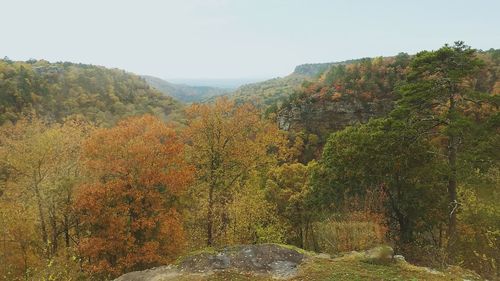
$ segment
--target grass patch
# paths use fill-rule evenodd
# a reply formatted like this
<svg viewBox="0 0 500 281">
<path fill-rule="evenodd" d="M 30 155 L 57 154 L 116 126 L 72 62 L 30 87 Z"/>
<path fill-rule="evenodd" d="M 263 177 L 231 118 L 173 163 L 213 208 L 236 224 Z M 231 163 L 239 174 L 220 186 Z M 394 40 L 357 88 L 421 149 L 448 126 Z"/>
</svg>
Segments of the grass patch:
<svg viewBox="0 0 500 281">
<path fill-rule="evenodd" d="M 396 281 L 421 281 L 425 280 L 432 281 L 463 281 L 465 278 L 469 280 L 482 280 L 478 277 L 473 275 L 466 275 L 462 270 L 451 270 L 443 272 L 431 271 L 426 268 L 415 266 L 403 261 L 397 261 L 386 264 L 369 263 L 364 260 L 365 256 L 362 254 L 350 253 L 344 256 L 332 259 L 316 258 L 316 254 L 291 245 L 273 244 L 284 248 L 296 251 L 309 257 L 299 267 L 298 275 L 290 280 L 297 281 L 309 280 L 328 281 L 340 281 L 344 280 L 363 281 L 381 280 Z M 240 273 L 233 271 L 217 271 L 210 274 L 197 275 L 195 279 L 191 276 L 179 276 L 178 280 L 197 280 L 220 281 L 226 280 L 243 281 L 251 280 L 260 281 L 269 281 L 273 280 L 271 276 L 261 275 L 256 275 L 248 273 Z M 218 249 L 211 247 L 192 252 L 188 255 L 181 257 L 177 260 L 177 264 L 186 258 L 196 255 L 208 254 L 213 255 L 225 249 L 231 251 L 231 247 L 227 247 Z"/>
<path fill-rule="evenodd" d="M 357 281 L 386 280 L 399 281 L 408 280 L 417 281 L 421 280 L 438 281 L 463 281 L 463 276 L 445 273 L 441 274 L 434 274 L 427 271 L 423 268 L 411 266 L 407 266 L 406 264 L 396 263 L 388 265 L 373 264 L 354 259 L 352 260 L 311 260 L 302 265 L 299 271 L 299 275 L 291 280 L 350 280 Z"/>
<path fill-rule="evenodd" d="M 199 255 L 204 255 L 202 254 L 211 255 L 216 254 L 220 251 L 219 250 L 213 247 L 207 247 L 193 251 L 190 252 L 184 255 L 180 256 L 175 260 L 173 264 L 178 265 L 187 258 Z"/>
<path fill-rule="evenodd" d="M 291 245 L 274 243 L 269 243 L 275 245 L 276 245 L 283 248 L 295 251 L 299 253 L 304 255 L 305 256 L 311 257 L 316 255 L 316 253 L 314 252 L 308 251 L 303 249 L 296 246 Z"/>
</svg>

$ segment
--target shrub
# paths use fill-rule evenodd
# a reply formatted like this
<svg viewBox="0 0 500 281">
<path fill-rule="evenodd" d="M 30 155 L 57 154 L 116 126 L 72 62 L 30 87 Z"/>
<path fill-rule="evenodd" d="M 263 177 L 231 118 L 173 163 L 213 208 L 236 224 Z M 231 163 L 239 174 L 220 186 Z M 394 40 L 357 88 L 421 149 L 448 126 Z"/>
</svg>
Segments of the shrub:
<svg viewBox="0 0 500 281">
<path fill-rule="evenodd" d="M 359 221 L 341 220 L 329 219 L 322 222 L 316 223 L 314 227 L 318 245 L 320 250 L 331 254 L 340 252 L 364 250 L 368 249 L 383 243 L 386 231 L 386 228 L 382 225 L 373 221 Z"/>
<path fill-rule="evenodd" d="M 465 189 L 461 191 L 462 207 L 461 211 L 458 216 L 459 222 L 459 238 L 457 244 L 457 261 L 462 266 L 473 270 L 485 277 L 495 279 L 500 276 L 500 232 L 499 228 L 500 214 L 498 203 L 491 203 L 478 197 L 476 193 L 471 190 Z"/>
</svg>

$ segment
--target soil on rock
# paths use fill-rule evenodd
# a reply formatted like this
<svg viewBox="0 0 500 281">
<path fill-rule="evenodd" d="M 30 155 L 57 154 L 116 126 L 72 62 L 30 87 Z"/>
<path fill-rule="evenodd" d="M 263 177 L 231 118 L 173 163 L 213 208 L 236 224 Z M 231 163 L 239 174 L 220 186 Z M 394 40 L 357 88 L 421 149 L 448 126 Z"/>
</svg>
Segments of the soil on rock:
<svg viewBox="0 0 500 281">
<path fill-rule="evenodd" d="M 208 249 L 180 259 L 175 265 L 164 266 L 138 272 L 131 272 L 120 277 L 114 281 L 214 281 L 229 280 L 252 281 L 269 281 L 275 279 L 323 281 L 321 280 L 364 280 L 368 281 L 375 280 L 419 280 L 442 281 L 483 280 L 477 275 L 457 267 L 448 269 L 444 271 L 438 271 L 428 268 L 415 266 L 406 262 L 402 256 L 395 256 L 391 247 L 381 246 L 367 251 L 344 253 L 335 257 L 325 254 L 316 254 L 299 250 L 289 246 L 283 246 L 272 244 L 264 244 L 262 245 L 247 245 L 228 247 L 218 250 Z"/>
<path fill-rule="evenodd" d="M 127 273 L 114 281 L 121 281 L 176 280 L 181 277 L 198 276 L 198 278 L 210 275 L 219 271 L 224 271 L 256 275 L 267 275 L 275 279 L 286 279 L 293 278 L 297 273 L 298 267 L 304 259 L 304 255 L 292 249 L 273 244 L 263 244 L 259 245 L 246 245 L 227 247 L 219 251 L 195 254 L 182 259 L 177 266 L 171 265 L 138 272 Z"/>
<path fill-rule="evenodd" d="M 123 275 L 114 281 L 134 281 L 159 280 L 163 281 L 170 280 L 175 280 L 175 278 L 181 275 L 175 267 L 171 266 L 164 266 L 160 267 L 148 269 L 149 270 L 131 272 Z"/>
<path fill-rule="evenodd" d="M 206 253 L 189 257 L 183 260 L 179 265 L 179 269 L 183 271 L 195 273 L 205 272 L 217 270 L 233 270 L 239 272 L 245 272 L 261 274 L 270 274 L 276 277 L 282 277 L 293 276 L 297 269 L 297 266 L 302 262 L 304 255 L 294 250 L 273 244 L 264 244 L 260 245 L 247 245 L 228 247 L 217 253 L 211 254 Z"/>
</svg>

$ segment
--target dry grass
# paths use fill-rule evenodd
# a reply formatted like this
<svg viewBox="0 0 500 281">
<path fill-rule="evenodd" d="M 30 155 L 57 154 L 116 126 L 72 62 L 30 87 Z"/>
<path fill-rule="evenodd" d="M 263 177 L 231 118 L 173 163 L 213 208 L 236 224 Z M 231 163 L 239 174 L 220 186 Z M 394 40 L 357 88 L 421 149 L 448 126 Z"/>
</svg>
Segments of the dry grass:
<svg viewBox="0 0 500 281">
<path fill-rule="evenodd" d="M 315 225 L 315 233 L 316 233 L 319 246 L 322 252 L 333 254 L 356 250 L 365 250 L 381 244 L 384 242 L 386 228 L 376 222 L 364 221 L 342 221 L 328 220 Z"/>
</svg>

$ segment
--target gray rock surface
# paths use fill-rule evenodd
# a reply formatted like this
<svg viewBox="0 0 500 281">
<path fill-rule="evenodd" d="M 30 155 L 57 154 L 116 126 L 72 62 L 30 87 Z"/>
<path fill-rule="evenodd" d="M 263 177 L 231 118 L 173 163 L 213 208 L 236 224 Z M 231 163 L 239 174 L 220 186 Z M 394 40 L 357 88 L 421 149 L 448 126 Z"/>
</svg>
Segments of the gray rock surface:
<svg viewBox="0 0 500 281">
<path fill-rule="evenodd" d="M 219 251 L 213 252 L 205 252 L 189 256 L 183 259 L 176 265 L 164 266 L 142 271 L 133 272 L 123 275 L 114 281 L 163 281 L 174 280 L 183 276 L 193 280 L 201 279 L 202 277 L 210 275 L 218 271 L 228 271 L 258 275 L 269 275 L 276 279 L 288 279 L 294 277 L 297 273 L 298 266 L 304 259 L 304 255 L 292 249 L 274 244 L 263 244 L 259 245 L 246 245 L 227 247 Z"/>
<path fill-rule="evenodd" d="M 283 130 L 300 131 L 304 129 L 310 132 L 317 134 L 324 132 L 338 131 L 350 125 L 357 123 L 366 123 L 370 118 L 383 116 L 391 110 L 393 105 L 391 100 L 381 100 L 374 102 L 364 102 L 354 99 L 349 101 L 345 100 L 334 102 L 326 102 L 304 103 L 299 105 L 295 105 L 290 108 L 284 108 L 279 111 L 277 115 L 277 119 L 278 127 Z"/>
<path fill-rule="evenodd" d="M 174 279 L 182 274 L 173 266 L 163 266 L 159 267 L 150 269 L 142 271 L 138 271 L 125 274 L 114 280 L 117 281 L 159 281 L 176 280 Z"/>
<path fill-rule="evenodd" d="M 243 272 L 272 273 L 277 267 L 280 271 L 285 267 L 293 268 L 300 264 L 304 256 L 300 253 L 294 250 L 283 247 L 273 244 L 263 244 L 259 245 L 247 245 L 228 247 L 215 254 L 205 253 L 185 258 L 179 265 L 179 270 L 187 272 L 205 272 L 214 270 L 229 269 Z M 283 266 L 285 261 L 288 266 Z"/>
<path fill-rule="evenodd" d="M 405 257 L 401 255 L 394 255 L 394 260 L 402 262 L 406 262 Z"/>
</svg>

